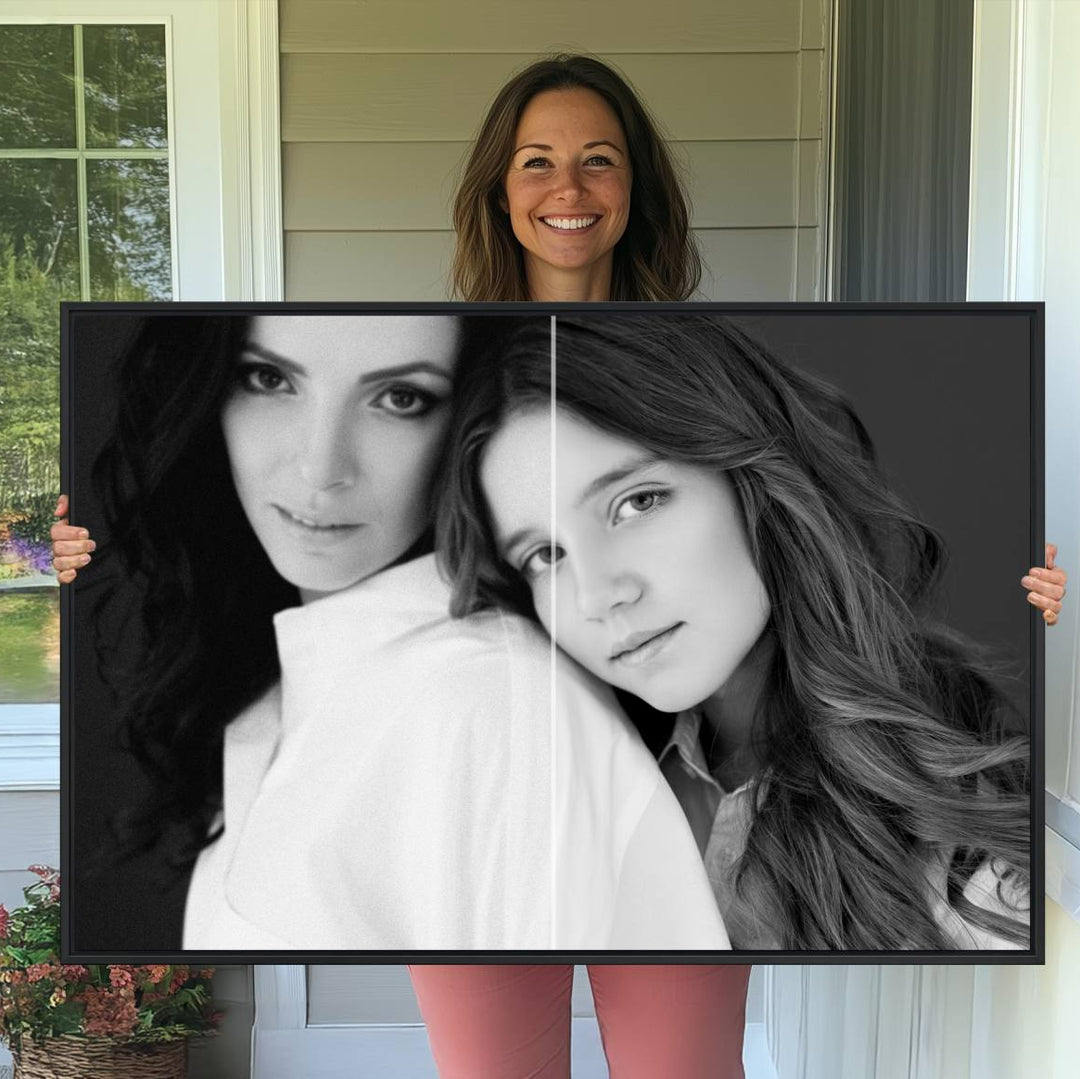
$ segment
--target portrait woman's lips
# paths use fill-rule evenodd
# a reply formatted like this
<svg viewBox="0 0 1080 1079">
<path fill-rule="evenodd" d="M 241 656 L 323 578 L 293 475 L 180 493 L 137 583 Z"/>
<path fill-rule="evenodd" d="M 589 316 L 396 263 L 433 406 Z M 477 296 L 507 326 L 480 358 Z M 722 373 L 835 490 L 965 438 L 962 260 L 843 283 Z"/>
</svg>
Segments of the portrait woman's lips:
<svg viewBox="0 0 1080 1079">
<path fill-rule="evenodd" d="M 609 657 L 610 662 L 628 665 L 639 665 L 649 662 L 663 652 L 685 623 L 678 622 L 662 630 L 652 630 L 635 633 L 616 644 Z"/>
<path fill-rule="evenodd" d="M 298 535 L 321 542 L 330 543 L 354 535 L 363 527 L 363 523 L 337 522 L 314 519 L 291 511 L 275 503 L 274 508 L 281 520 Z"/>
</svg>

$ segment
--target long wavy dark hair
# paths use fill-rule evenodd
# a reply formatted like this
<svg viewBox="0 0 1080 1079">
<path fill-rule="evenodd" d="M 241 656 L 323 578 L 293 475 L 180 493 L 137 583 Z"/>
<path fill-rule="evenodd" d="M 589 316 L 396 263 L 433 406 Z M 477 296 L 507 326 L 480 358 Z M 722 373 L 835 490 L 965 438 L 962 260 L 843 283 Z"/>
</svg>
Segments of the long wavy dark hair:
<svg viewBox="0 0 1080 1079">
<path fill-rule="evenodd" d="M 116 694 L 123 741 L 149 779 L 147 801 L 115 820 L 112 853 L 121 860 L 164 844 L 175 867 L 187 866 L 218 833 L 211 830 L 222 805 L 222 762 L 224 727 L 281 678 L 272 615 L 299 602 L 298 590 L 277 573 L 248 522 L 235 489 L 220 421 L 222 408 L 236 383 L 236 359 L 249 333 L 249 318 L 238 315 L 149 315 L 113 373 L 118 412 L 113 430 L 92 466 L 92 479 L 110 537 L 98 560 L 117 563 L 122 578 L 132 583 L 138 598 L 130 633 L 117 650 L 114 628 L 98 640 L 99 669 Z M 464 317 L 457 378 L 482 357 L 514 319 Z M 95 626 L 107 625 L 110 605 L 126 603 L 130 590 L 107 588 L 97 600 Z M 432 550 L 431 529 L 402 557 L 414 557 Z"/>
<path fill-rule="evenodd" d="M 524 109 L 537 94 L 550 90 L 587 89 L 599 95 L 612 108 L 625 133 L 632 174 L 629 219 L 624 233 L 614 248 L 611 300 L 687 300 L 696 289 L 701 277 L 701 261 L 690 230 L 689 202 L 666 144 L 649 112 L 624 77 L 602 61 L 585 55 L 559 54 L 534 62 L 511 78 L 497 94 L 477 133 L 455 196 L 452 217 L 457 239 L 452 271 L 454 296 L 469 301 L 524 301 L 529 299 L 522 250 L 500 201 L 513 152 L 515 131 Z"/>
<path fill-rule="evenodd" d="M 725 473 L 737 492 L 754 560 L 771 602 L 772 665 L 755 724 L 755 740 L 764 747 L 764 766 L 750 784 L 751 824 L 736 874 L 737 896 L 787 949 L 937 950 L 955 947 L 936 918 L 927 875 L 939 867 L 948 882 L 943 901 L 971 924 L 1026 946 L 1029 932 L 1023 920 L 982 908 L 962 894 L 976 869 L 989 863 L 998 870 L 1013 911 L 1026 902 L 1029 864 L 1029 743 L 1021 718 L 963 640 L 934 623 L 929 609 L 945 556 L 940 539 L 888 490 L 862 422 L 833 387 L 785 365 L 722 317 L 690 314 L 595 316 L 558 316 L 555 402 L 595 427 L 672 460 Z M 494 603 L 533 614 L 530 591 L 497 553 L 478 471 L 491 436 L 518 410 L 551 405 L 551 351 L 547 333 L 522 333 L 508 347 L 495 370 L 462 393 L 436 546 L 455 582 L 455 613 Z M 623 697 L 642 730 L 665 719 L 636 699 Z"/>
</svg>

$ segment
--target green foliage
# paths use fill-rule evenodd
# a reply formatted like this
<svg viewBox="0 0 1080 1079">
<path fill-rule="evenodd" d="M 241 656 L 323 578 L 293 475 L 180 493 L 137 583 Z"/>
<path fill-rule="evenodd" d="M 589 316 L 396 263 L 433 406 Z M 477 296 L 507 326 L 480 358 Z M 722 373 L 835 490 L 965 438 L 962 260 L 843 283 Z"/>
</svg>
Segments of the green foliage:
<svg viewBox="0 0 1080 1079">
<path fill-rule="evenodd" d="M 22 156 L 0 161 L 0 515 L 27 520 L 25 539 L 43 539 L 38 504 L 27 507 L 27 498 L 55 495 L 58 485 L 59 435 L 59 300 L 78 300 L 84 287 L 94 299 L 127 300 L 169 299 L 171 290 L 168 165 L 166 159 L 86 161 L 87 199 L 85 225 L 80 224 L 76 161 Z M 86 146 L 165 149 L 168 145 L 165 28 L 154 25 L 88 25 L 82 28 Z M 0 25 L 0 83 L 4 88 L 0 119 L 0 146 L 46 151 L 51 147 L 75 148 L 75 36 L 71 25 Z M 89 281 L 80 282 L 79 236 L 84 226 L 89 250 Z"/>
<path fill-rule="evenodd" d="M 74 62 L 73 34 L 70 26 L 54 25 L 7 25 L 0 28 L 0 85 L 4 86 L 5 107 L 0 112 L 0 144 L 9 147 L 65 146 L 74 144 L 74 118 L 71 105 Z"/>
<path fill-rule="evenodd" d="M 164 148 L 167 144 L 167 115 L 165 29 L 160 25 L 88 25 L 83 27 L 83 41 L 86 105 L 86 138 L 88 146 L 116 148 L 129 146 Z"/>
<path fill-rule="evenodd" d="M 50 529 L 55 520 L 54 511 L 59 494 L 58 485 L 54 484 L 45 490 L 30 494 L 19 494 L 11 503 L 13 518 L 8 526 L 11 536 L 25 540 L 29 543 L 48 544 L 50 540 Z"/>
<path fill-rule="evenodd" d="M 32 249 L 16 255 L 12 241 L 0 237 L 0 510 L 12 510 L 17 504 L 43 492 L 53 492 L 58 487 L 59 437 L 59 297 L 55 282 L 36 265 Z"/>
<path fill-rule="evenodd" d="M 55 702 L 58 698 L 59 630 L 59 589 L 54 587 L 0 592 L 0 704 L 11 702 Z M 0 579 L 4 578 L 7 567 L 0 565 Z M 12 578 L 22 574 L 12 573 Z"/>
<path fill-rule="evenodd" d="M 59 874 L 48 866 L 31 866 L 40 879 L 23 890 L 27 905 L 10 912 L 0 905 L 0 1034 L 17 1053 L 25 1036 L 38 1043 L 63 1034 L 113 1037 L 127 1044 L 147 1043 L 212 1033 L 221 1015 L 213 1010 L 210 989 L 211 969 L 195 971 L 185 965 L 66 965 L 59 962 L 60 925 Z"/>
<path fill-rule="evenodd" d="M 0 161 L 0 580 L 14 579 L 49 571 L 49 531 L 59 487 L 60 419 L 59 394 L 59 303 L 86 295 L 99 300 L 151 300 L 171 297 L 170 216 L 165 28 L 159 25 L 86 24 L 79 33 L 67 24 L 0 25 L 0 145 L 32 152 Z M 26 597 L 5 591 L 0 608 L 0 701 L 57 700 L 55 597 Z M 76 40 L 81 32 L 85 146 L 162 151 L 152 159 L 85 159 L 85 200 L 80 209 L 79 163 L 72 158 L 47 157 L 50 149 L 76 150 Z M 89 267 L 85 279 L 79 241 L 86 243 Z"/>
</svg>

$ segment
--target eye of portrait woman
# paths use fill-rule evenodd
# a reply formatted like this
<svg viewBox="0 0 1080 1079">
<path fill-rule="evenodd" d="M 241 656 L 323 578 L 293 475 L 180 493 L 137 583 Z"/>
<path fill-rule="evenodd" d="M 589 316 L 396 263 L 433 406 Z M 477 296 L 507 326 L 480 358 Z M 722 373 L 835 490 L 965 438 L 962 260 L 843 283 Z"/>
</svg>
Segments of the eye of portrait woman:
<svg viewBox="0 0 1080 1079">
<path fill-rule="evenodd" d="M 446 316 L 266 316 L 256 317 L 236 363 L 235 382 L 222 410 L 222 427 L 234 483 L 244 512 L 276 570 L 307 598 L 348 587 L 394 562 L 417 541 L 430 522 L 429 487 L 449 423 L 460 330 L 457 320 Z"/>
<path fill-rule="evenodd" d="M 523 248 L 527 271 L 531 261 L 562 269 L 579 269 L 609 257 L 627 226 L 631 191 L 631 170 L 625 133 L 614 111 L 598 93 L 584 88 L 550 90 L 537 94 L 523 110 L 515 132 L 513 152 L 505 178 L 505 209 L 509 214 L 514 235 Z"/>
<path fill-rule="evenodd" d="M 564 409 L 556 409 L 554 470 L 551 466 L 552 421 L 548 409 L 536 408 L 512 414 L 488 445 L 481 467 L 481 480 L 501 556 L 530 586 L 538 618 L 564 651 L 604 681 L 632 693 L 663 712 L 675 712 L 701 704 L 721 690 L 760 637 L 771 613 L 767 593 L 752 558 L 736 493 L 723 473 L 662 458 L 634 443 L 603 431 Z"/>
</svg>

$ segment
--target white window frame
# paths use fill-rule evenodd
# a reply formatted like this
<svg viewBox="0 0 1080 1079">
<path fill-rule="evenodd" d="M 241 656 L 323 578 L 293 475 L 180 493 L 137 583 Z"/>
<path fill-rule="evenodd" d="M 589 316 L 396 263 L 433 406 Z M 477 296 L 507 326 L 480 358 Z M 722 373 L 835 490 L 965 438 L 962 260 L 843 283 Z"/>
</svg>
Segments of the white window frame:
<svg viewBox="0 0 1080 1079">
<path fill-rule="evenodd" d="M 175 300 L 279 300 L 283 298 L 283 234 L 281 212 L 280 123 L 278 99 L 278 0 L 0 0 L 0 24 L 164 24 L 166 36 L 173 296 Z M 4 704 L 0 706 L 0 791 L 59 789 L 59 705 Z"/>
</svg>

